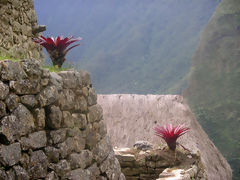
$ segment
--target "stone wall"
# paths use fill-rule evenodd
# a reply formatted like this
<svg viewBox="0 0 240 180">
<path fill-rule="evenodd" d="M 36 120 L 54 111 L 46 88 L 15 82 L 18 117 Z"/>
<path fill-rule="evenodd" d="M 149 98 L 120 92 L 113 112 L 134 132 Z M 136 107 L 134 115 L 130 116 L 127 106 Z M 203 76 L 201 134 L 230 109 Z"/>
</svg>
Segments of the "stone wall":
<svg viewBox="0 0 240 180">
<path fill-rule="evenodd" d="M 37 22 L 37 18 L 34 9 L 33 0 L 0 0 L 0 55 L 7 56 L 12 56 L 18 58 L 30 58 L 28 57 L 39 59 L 41 55 L 41 48 L 32 41 L 32 37 L 38 36 L 38 33 L 45 30 L 43 26 L 38 26 Z"/>
<path fill-rule="evenodd" d="M 49 71 L 40 67 L 38 62 L 30 60 L 24 60 L 20 62 L 5 61 L 0 61 L 0 167 L 0 179 L 17 179 L 21 180 L 36 179 L 57 180 L 57 179 L 80 180 L 124 180 L 125 178 L 121 171 L 119 162 L 115 157 L 111 144 L 107 135 L 106 127 L 103 122 L 102 110 L 101 106 L 97 104 L 97 97 L 91 85 L 90 79 L 90 75 L 86 72 L 65 71 L 57 73 L 49 73 Z"/>
<path fill-rule="evenodd" d="M 200 156 L 189 151 L 185 150 L 181 148 L 177 148 L 175 153 L 167 148 L 157 148 L 150 148 L 146 150 L 139 148 L 123 148 L 115 149 L 115 154 L 119 161 L 122 168 L 122 172 L 123 172 L 127 180 L 148 180 L 152 179 L 165 180 L 169 179 L 188 180 L 194 179 L 197 180 L 208 180 L 203 166 L 201 160 Z"/>
</svg>

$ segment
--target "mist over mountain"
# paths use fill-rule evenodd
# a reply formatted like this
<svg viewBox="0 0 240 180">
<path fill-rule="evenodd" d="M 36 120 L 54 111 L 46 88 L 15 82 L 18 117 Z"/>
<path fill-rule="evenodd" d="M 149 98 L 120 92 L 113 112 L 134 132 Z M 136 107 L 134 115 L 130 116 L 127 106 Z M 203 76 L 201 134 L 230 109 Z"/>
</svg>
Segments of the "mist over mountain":
<svg viewBox="0 0 240 180">
<path fill-rule="evenodd" d="M 70 0 L 66 1 L 62 0 L 35 0 L 35 7 L 38 19 L 38 23 L 47 25 L 47 31 L 43 34 L 48 36 L 67 35 L 79 36 L 83 37 L 82 45 L 70 51 L 67 60 L 78 64 L 81 69 L 86 69 L 91 73 L 93 82 L 98 93 L 139 93 L 143 94 L 152 93 L 164 94 L 173 93 L 180 93 L 186 86 L 189 72 L 191 65 L 191 59 L 196 48 L 202 30 L 215 10 L 219 0 L 200 0 L 196 1 L 188 0 L 120 0 Z"/>
<path fill-rule="evenodd" d="M 184 94 L 188 101 L 198 120 L 219 149 L 228 160 L 233 170 L 233 179 L 238 180 L 240 175 L 240 96 L 239 92 L 240 86 L 240 23 L 240 0 L 222 0 L 222 2 L 218 5 L 214 14 L 203 32 L 197 49 L 193 57 L 193 61 L 189 80 L 189 84 Z"/>
</svg>

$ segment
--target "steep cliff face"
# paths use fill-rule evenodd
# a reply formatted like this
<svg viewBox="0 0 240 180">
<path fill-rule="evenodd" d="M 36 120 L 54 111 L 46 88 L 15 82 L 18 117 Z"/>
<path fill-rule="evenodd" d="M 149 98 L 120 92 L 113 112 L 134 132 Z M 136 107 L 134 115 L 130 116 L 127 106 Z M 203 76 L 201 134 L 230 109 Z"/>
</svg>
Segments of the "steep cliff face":
<svg viewBox="0 0 240 180">
<path fill-rule="evenodd" d="M 114 180 L 126 180 L 121 171 L 120 165 L 114 154 L 102 117 L 102 108 L 97 103 L 97 97 L 94 91 L 91 87 L 90 75 L 86 72 L 64 71 L 58 73 L 49 73 L 49 71 L 40 67 L 38 63 L 33 60 L 26 60 L 19 62 L 5 61 L 0 61 L 0 166 L 0 179 L 20 179 L 24 180 L 35 179 L 58 180 L 58 179 L 77 180 L 105 180 L 109 179 Z"/>
<path fill-rule="evenodd" d="M 34 8 L 33 4 L 33 0 L 0 0 L 0 55 L 4 56 L 8 56 L 10 55 L 16 58 L 28 58 L 30 57 L 38 59 L 40 58 L 41 48 L 32 41 L 32 37 L 37 36 L 39 32 L 43 31 L 45 29 L 37 25 L 37 19 Z"/>
<path fill-rule="evenodd" d="M 132 95 L 126 94 L 124 95 L 98 95 L 98 102 L 102 107 L 104 120 L 107 125 L 108 133 L 114 146 L 123 147 L 132 147 L 135 142 L 139 140 L 145 140 L 155 144 L 162 142 L 159 137 L 155 136 L 153 129 L 157 124 L 163 125 L 167 123 L 171 123 L 175 125 L 180 124 L 184 124 L 190 127 L 190 132 L 189 132 L 179 139 L 179 142 L 194 152 L 200 151 L 200 152 L 209 180 L 231 180 L 232 174 L 230 166 L 208 137 L 196 120 L 194 116 L 186 103 L 184 102 L 182 97 L 177 95 Z"/>
<path fill-rule="evenodd" d="M 188 87 L 184 94 L 197 117 L 198 120 L 216 145 L 229 161 L 233 169 L 233 172 L 239 179 L 240 173 L 239 169 L 240 165 L 239 157 L 240 159 L 240 96 L 239 92 L 240 86 L 240 24 L 240 0 L 223 0 L 219 5 L 216 10 L 210 21 L 203 32 L 197 49 L 193 58 L 192 70 Z"/>
</svg>

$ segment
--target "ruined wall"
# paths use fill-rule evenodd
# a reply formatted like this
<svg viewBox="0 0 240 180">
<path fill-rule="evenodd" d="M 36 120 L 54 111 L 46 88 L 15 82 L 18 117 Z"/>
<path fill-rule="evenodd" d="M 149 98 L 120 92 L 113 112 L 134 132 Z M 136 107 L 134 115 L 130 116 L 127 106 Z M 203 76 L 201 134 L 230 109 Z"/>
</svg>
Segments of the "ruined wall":
<svg viewBox="0 0 240 180">
<path fill-rule="evenodd" d="M 201 158 L 196 154 L 194 154 L 186 150 L 178 148 L 176 149 L 176 153 L 166 148 L 149 148 L 147 149 L 137 148 L 123 148 L 115 149 L 115 154 L 119 161 L 123 172 L 127 180 L 144 180 L 148 179 L 166 180 L 176 179 L 181 180 L 206 180 L 208 179 L 206 175 L 205 171 L 202 165 Z"/>
<path fill-rule="evenodd" d="M 220 180 L 232 180 L 232 173 L 231 168 L 226 160 L 212 142 L 197 121 L 191 111 L 188 105 L 184 101 L 182 96 L 176 95 L 147 95 L 125 94 L 115 94 L 111 95 L 98 95 L 98 103 L 102 106 L 104 119 L 107 126 L 108 132 L 114 147 L 132 147 L 136 141 L 144 140 L 156 145 L 160 143 L 165 143 L 159 137 L 154 135 L 153 127 L 157 125 L 164 125 L 171 122 L 173 125 L 184 124 L 190 128 L 190 131 L 178 139 L 178 142 L 182 144 L 187 148 L 196 153 L 200 151 L 203 163 L 206 168 L 206 171 L 209 179 Z"/>
<path fill-rule="evenodd" d="M 97 104 L 97 97 L 94 91 L 91 87 L 90 77 L 87 72 L 66 71 L 57 73 L 49 73 L 49 71 L 40 67 L 38 61 L 26 60 L 18 62 L 7 61 L 0 61 L 0 160 L 0 179 L 20 179 L 24 180 L 33 179 L 40 179 L 55 180 L 59 179 L 78 180 L 124 180 L 125 178 L 120 169 L 120 165 L 114 154 L 103 120 L 101 106 Z"/>
<path fill-rule="evenodd" d="M 30 57 L 38 59 L 40 58 L 41 48 L 32 41 L 32 37 L 38 36 L 38 33 L 45 30 L 44 27 L 37 25 L 37 19 L 34 8 L 33 4 L 33 0 L 0 0 L 0 55 L 7 56 L 11 55 L 11 56 L 19 58 L 28 58 Z M 43 61 L 42 59 L 39 60 Z"/>
</svg>

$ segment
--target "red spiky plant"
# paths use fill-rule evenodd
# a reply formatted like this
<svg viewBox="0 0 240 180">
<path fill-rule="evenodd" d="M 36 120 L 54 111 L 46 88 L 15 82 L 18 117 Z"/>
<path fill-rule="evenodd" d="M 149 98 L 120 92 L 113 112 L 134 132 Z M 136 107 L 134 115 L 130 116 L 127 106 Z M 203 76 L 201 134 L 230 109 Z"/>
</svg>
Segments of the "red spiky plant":
<svg viewBox="0 0 240 180">
<path fill-rule="evenodd" d="M 53 37 L 47 37 L 41 36 L 38 38 L 33 38 L 33 41 L 38 44 L 39 44 L 45 48 L 49 54 L 50 57 L 54 66 L 58 66 L 60 69 L 65 60 L 66 60 L 65 57 L 68 51 L 75 47 L 80 45 L 81 44 L 77 44 L 73 46 L 69 47 L 68 46 L 77 41 L 83 40 L 82 39 L 81 37 L 75 38 L 72 37 L 74 36 L 68 37 L 58 36 L 54 39 Z"/>
<path fill-rule="evenodd" d="M 186 133 L 189 129 L 188 127 L 184 127 L 184 125 L 179 125 L 175 127 L 172 126 L 172 124 L 166 124 L 166 126 L 157 126 L 154 128 L 155 134 L 156 135 L 164 139 L 168 146 L 171 150 L 175 151 L 177 143 L 178 142 L 176 142 L 179 137 Z"/>
</svg>

